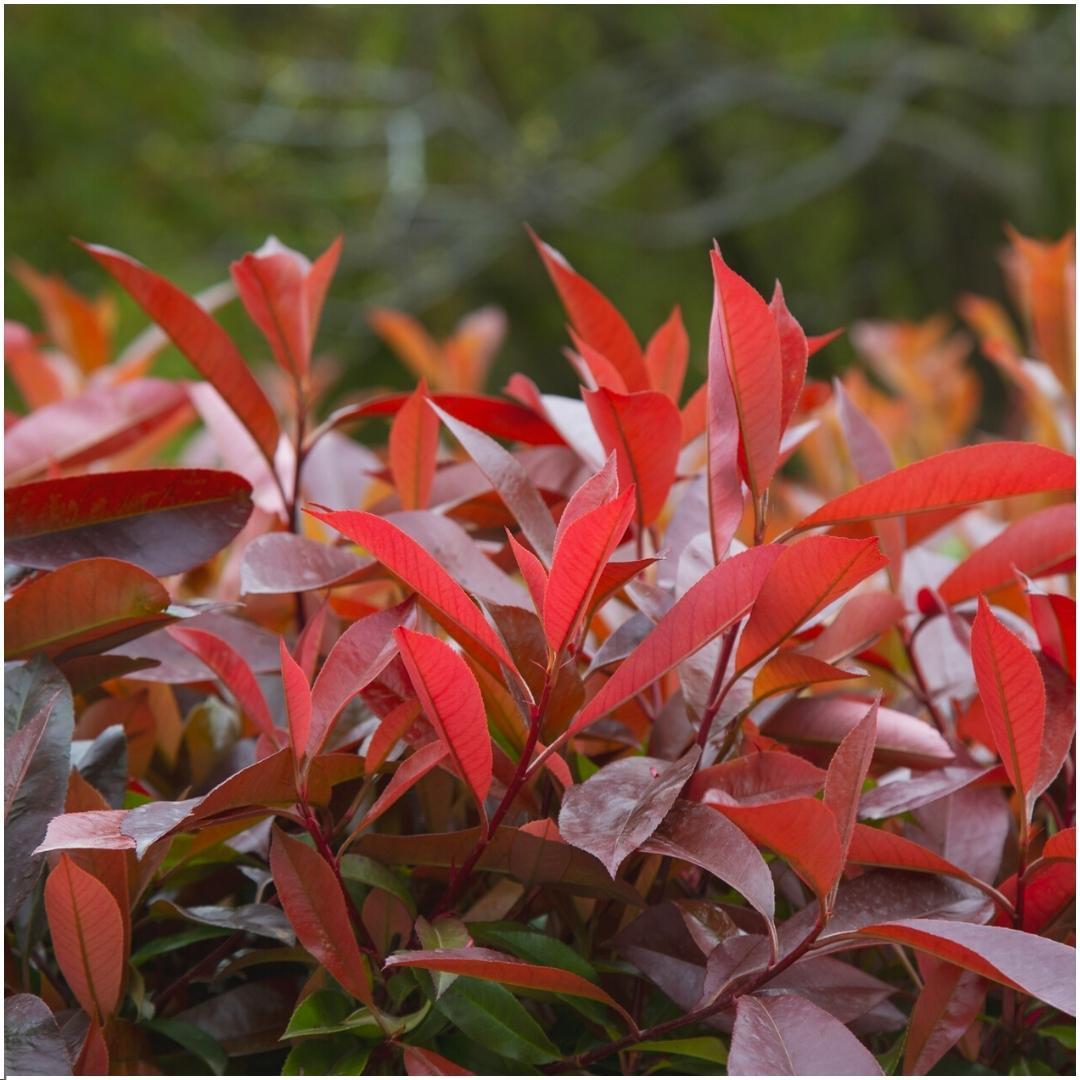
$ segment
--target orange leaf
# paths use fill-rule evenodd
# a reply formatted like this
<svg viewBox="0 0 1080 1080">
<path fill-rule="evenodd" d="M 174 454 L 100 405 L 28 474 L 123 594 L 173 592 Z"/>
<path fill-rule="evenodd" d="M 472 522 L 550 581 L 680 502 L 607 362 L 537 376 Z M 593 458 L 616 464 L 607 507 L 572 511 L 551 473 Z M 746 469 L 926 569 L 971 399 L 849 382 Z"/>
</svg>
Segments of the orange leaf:
<svg viewBox="0 0 1080 1080">
<path fill-rule="evenodd" d="M 668 318 L 657 330 L 647 344 L 645 352 L 645 364 L 651 387 L 665 394 L 676 406 L 681 396 L 689 355 L 689 340 L 683 324 L 680 307 L 676 305 Z"/>
<path fill-rule="evenodd" d="M 427 405 L 429 398 L 426 382 L 422 380 L 395 416 L 390 429 L 388 448 L 390 467 L 403 508 L 407 510 L 426 508 L 435 471 L 438 442 L 439 419 Z"/>
</svg>

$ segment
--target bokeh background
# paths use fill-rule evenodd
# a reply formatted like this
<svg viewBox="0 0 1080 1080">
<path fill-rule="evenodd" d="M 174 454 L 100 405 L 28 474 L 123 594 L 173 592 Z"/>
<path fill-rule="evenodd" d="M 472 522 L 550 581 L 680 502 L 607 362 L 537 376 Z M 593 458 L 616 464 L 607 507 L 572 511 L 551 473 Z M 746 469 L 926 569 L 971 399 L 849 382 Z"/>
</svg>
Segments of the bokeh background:
<svg viewBox="0 0 1080 1080">
<path fill-rule="evenodd" d="M 520 368 L 554 391 L 571 388 L 561 309 L 522 228 L 527 221 L 615 300 L 644 340 L 677 302 L 682 303 L 700 382 L 710 293 L 706 251 L 716 236 L 731 263 L 765 292 L 779 275 L 791 307 L 811 333 L 866 317 L 919 318 L 949 307 L 964 289 L 1005 298 L 996 258 L 1006 220 L 1029 234 L 1054 237 L 1072 225 L 1074 212 L 1074 11 L 1064 6 L 596 7 L 109 7 L 87 5 L 6 8 L 7 251 L 92 293 L 107 288 L 103 274 L 67 240 L 72 235 L 120 247 L 193 291 L 225 278 L 229 262 L 271 234 L 313 255 L 343 230 L 347 244 L 319 343 L 344 363 L 343 390 L 406 381 L 363 319 L 368 306 L 390 304 L 417 314 L 441 336 L 469 309 L 494 301 L 510 312 L 511 328 L 491 383 Z M 9 274 L 4 285 L 8 317 L 38 323 L 28 298 Z M 233 310 L 223 317 L 257 356 L 262 347 Z M 826 368 L 851 359 L 843 342 L 822 355 Z M 142 324 L 125 302 L 120 341 Z"/>
</svg>

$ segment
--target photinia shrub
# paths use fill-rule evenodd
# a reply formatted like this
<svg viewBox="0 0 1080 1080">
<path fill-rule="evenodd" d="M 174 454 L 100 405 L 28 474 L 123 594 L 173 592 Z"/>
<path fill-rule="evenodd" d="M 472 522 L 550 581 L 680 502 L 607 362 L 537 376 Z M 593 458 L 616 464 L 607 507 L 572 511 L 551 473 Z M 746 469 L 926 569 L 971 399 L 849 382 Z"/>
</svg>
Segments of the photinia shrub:
<svg viewBox="0 0 1080 1080">
<path fill-rule="evenodd" d="M 580 397 L 551 396 L 519 373 L 496 395 L 483 388 L 506 326 L 498 310 L 477 311 L 441 342 L 400 311 L 372 311 L 369 323 L 417 380 L 412 392 L 370 392 L 325 409 L 337 369 L 315 347 L 341 241 L 313 261 L 273 240 L 231 265 L 231 281 L 194 299 L 127 254 L 82 245 L 154 325 L 117 351 L 112 307 L 20 264 L 14 270 L 41 308 L 43 331 L 7 324 L 4 360 L 25 411 L 6 413 L 5 958 L 8 1071 L 22 1073 L 468 1074 L 479 1073 L 845 1074 L 1072 1071 L 1075 974 L 1075 675 L 1072 236 L 1048 245 L 1013 234 L 1005 263 L 1025 329 L 990 300 L 967 296 L 959 304 L 1008 399 L 1006 441 L 975 432 L 980 387 L 967 338 L 946 322 L 857 325 L 851 337 L 866 362 L 831 384 L 812 378 L 814 357 L 836 334 L 806 334 L 778 284 L 769 302 L 712 250 L 710 323 L 688 335 L 677 306 L 644 346 L 616 307 L 549 245 L 532 238 L 564 310 Z M 272 364 L 252 367 L 212 313 L 234 294 L 264 338 Z M 202 378 L 164 379 L 150 374 L 156 353 L 170 341 Z M 705 382 L 684 394 L 692 354 L 704 359 Z M 372 449 L 345 434 L 363 424 L 383 444 Z"/>
</svg>

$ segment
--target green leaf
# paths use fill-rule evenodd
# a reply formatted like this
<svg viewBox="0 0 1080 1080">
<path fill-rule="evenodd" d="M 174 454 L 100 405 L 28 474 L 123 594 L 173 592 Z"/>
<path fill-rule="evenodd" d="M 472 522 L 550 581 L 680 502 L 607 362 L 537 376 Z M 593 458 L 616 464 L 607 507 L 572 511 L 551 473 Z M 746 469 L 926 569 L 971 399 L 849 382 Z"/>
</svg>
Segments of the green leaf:
<svg viewBox="0 0 1080 1080">
<path fill-rule="evenodd" d="M 471 944 L 470 934 L 464 923 L 453 917 L 447 916 L 438 918 L 431 924 L 422 916 L 416 920 L 416 932 L 423 948 L 428 950 L 461 948 Z M 446 972 L 431 972 L 436 998 L 441 997 L 459 976 Z"/>
<path fill-rule="evenodd" d="M 227 929 L 210 926 L 199 926 L 179 933 L 163 936 L 150 941 L 132 954 L 129 962 L 137 968 L 147 960 L 162 954 L 175 951 L 195 942 L 226 936 L 231 932 Z"/>
<path fill-rule="evenodd" d="M 169 1019 L 156 1019 L 143 1023 L 143 1027 L 165 1036 L 206 1062 L 215 1075 L 224 1075 L 228 1065 L 228 1056 L 218 1041 L 196 1025 Z"/>
<path fill-rule="evenodd" d="M 305 1040 L 292 1048 L 282 1068 L 282 1075 L 314 1076 L 321 1075 L 360 1075 L 364 1072 L 372 1047 L 348 1035 L 338 1034 L 324 1038 Z"/>
<path fill-rule="evenodd" d="M 694 1058 L 722 1065 L 726 1064 L 728 1055 L 727 1047 L 719 1038 L 708 1036 L 702 1036 L 668 1040 L 646 1040 L 633 1045 L 629 1050 L 671 1054 Z"/>
<path fill-rule="evenodd" d="M 599 977 L 595 968 L 585 960 L 572 947 L 557 939 L 540 932 L 512 922 L 495 922 L 491 923 L 470 923 L 468 928 L 477 944 L 500 948 L 522 959 L 533 963 L 561 968 L 574 973 L 594 983 L 599 983 Z"/>
<path fill-rule="evenodd" d="M 282 1039 L 298 1036 L 336 1033 L 349 1030 L 344 1022 L 350 1014 L 352 1003 L 348 998 L 334 990 L 318 990 L 306 997 L 295 1009 L 284 1033 Z"/>
<path fill-rule="evenodd" d="M 1055 1039 L 1068 1049 L 1076 1050 L 1076 1032 L 1075 1025 L 1051 1025 L 1038 1029 L 1038 1034 Z"/>
<path fill-rule="evenodd" d="M 467 1035 L 497 1054 L 529 1064 L 543 1064 L 558 1060 L 561 1055 L 538 1024 L 508 990 L 498 984 L 462 976 L 438 1003 L 437 1008 Z"/>
<path fill-rule="evenodd" d="M 902 1060 L 907 1034 L 905 1030 L 888 1050 L 881 1054 L 876 1055 L 885 1075 L 896 1075 Z"/>
<path fill-rule="evenodd" d="M 389 893 L 401 901 L 415 918 L 416 912 L 415 902 L 400 876 L 376 861 L 364 856 L 349 854 L 340 859 L 340 871 L 346 883 L 355 882 L 371 888 L 377 888 Z"/>
</svg>

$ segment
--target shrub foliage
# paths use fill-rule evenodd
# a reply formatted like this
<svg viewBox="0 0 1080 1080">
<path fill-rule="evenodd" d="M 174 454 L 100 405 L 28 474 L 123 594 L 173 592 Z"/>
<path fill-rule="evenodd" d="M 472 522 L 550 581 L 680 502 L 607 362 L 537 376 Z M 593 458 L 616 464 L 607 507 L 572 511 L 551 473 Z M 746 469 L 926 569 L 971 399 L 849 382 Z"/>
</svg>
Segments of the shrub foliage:
<svg viewBox="0 0 1080 1080">
<path fill-rule="evenodd" d="M 113 348 L 113 299 L 91 300 L 22 264 L 15 271 L 41 309 L 43 330 L 5 326 L 5 364 L 26 411 L 6 414 L 5 958 L 8 1069 L 15 1072 L 596 1073 L 865 1074 L 1070 1069 L 1073 1029 L 1075 558 L 1071 237 L 1049 245 L 1013 234 L 1005 262 L 1025 329 L 991 301 L 969 295 L 959 305 L 1008 399 L 1006 441 L 975 433 L 980 382 L 949 322 L 859 324 L 852 337 L 869 366 L 829 385 L 813 379 L 813 357 L 835 334 L 806 334 L 777 285 L 769 302 L 712 250 L 712 321 L 691 339 L 676 307 L 644 347 L 613 303 L 536 236 L 535 247 L 565 311 L 579 398 L 553 397 L 519 373 L 497 395 L 483 389 L 506 326 L 498 310 L 475 311 L 442 341 L 399 311 L 372 310 L 369 321 L 417 382 L 324 408 L 336 368 L 314 348 L 341 243 L 311 261 L 274 240 L 231 265 L 231 282 L 193 298 L 125 253 L 83 245 L 153 324 L 121 351 Z M 213 313 L 236 293 L 274 362 L 253 369 Z M 149 374 L 156 354 L 171 341 L 201 378 L 174 381 Z M 684 394 L 693 346 L 704 360 L 706 381 Z M 346 434 L 363 424 L 386 441 L 372 449 Z"/>
</svg>

